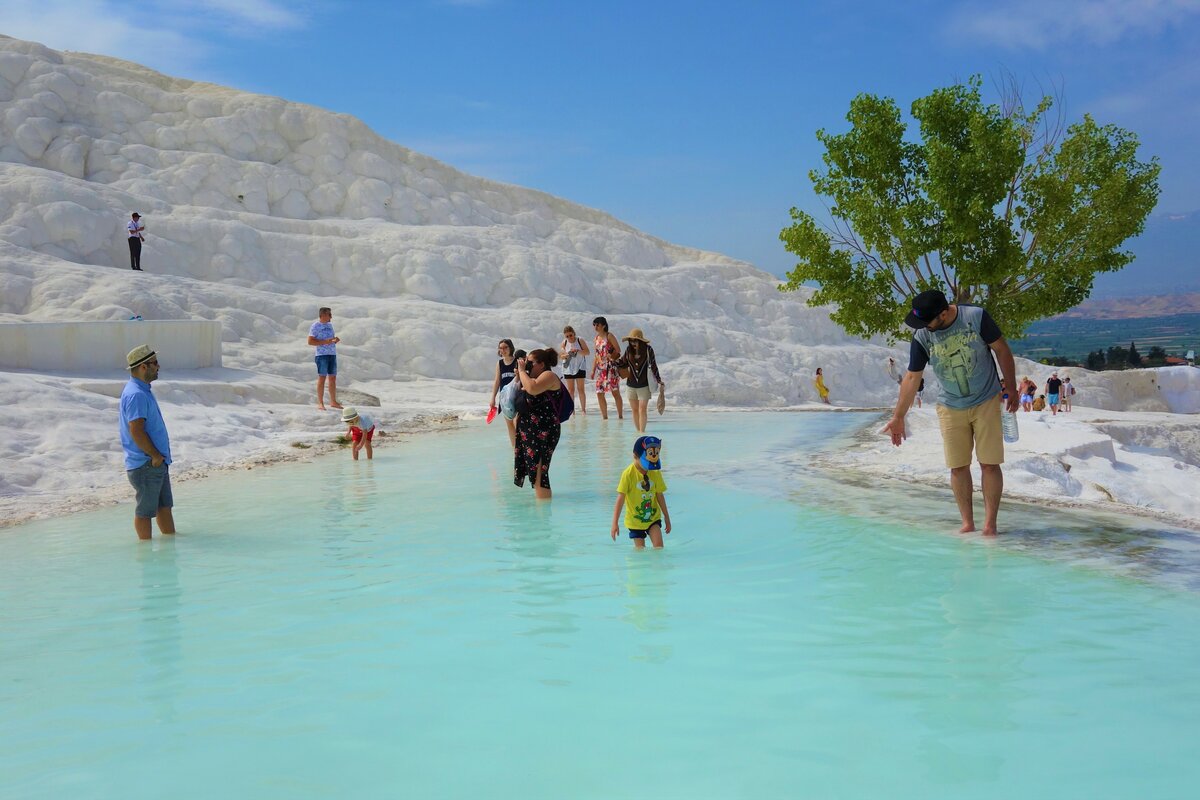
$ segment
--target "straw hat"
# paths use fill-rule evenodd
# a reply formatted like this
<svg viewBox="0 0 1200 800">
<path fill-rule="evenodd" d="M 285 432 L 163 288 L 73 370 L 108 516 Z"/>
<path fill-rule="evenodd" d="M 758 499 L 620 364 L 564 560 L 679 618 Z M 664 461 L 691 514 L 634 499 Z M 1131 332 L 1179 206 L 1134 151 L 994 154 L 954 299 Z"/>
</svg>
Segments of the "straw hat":
<svg viewBox="0 0 1200 800">
<path fill-rule="evenodd" d="M 352 406 L 350 407 L 345 407 L 342 412 L 342 421 L 348 423 L 359 417 L 357 410 Z"/>
<path fill-rule="evenodd" d="M 156 356 L 156 352 L 147 345 L 143 344 L 136 347 L 127 354 L 127 369 L 132 369 L 150 360 Z"/>
<path fill-rule="evenodd" d="M 633 328 L 627 336 L 622 338 L 624 341 L 637 340 L 647 344 L 650 344 L 649 340 L 645 338 L 641 329 L 639 328 Z"/>
</svg>

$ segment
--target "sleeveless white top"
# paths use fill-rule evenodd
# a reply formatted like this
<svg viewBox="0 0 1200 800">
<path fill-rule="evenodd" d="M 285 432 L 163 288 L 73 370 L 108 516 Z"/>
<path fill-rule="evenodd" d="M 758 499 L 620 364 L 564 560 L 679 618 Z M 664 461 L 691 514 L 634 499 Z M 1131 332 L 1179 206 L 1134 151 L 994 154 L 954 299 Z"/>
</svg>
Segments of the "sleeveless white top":
<svg viewBox="0 0 1200 800">
<path fill-rule="evenodd" d="M 568 357 L 561 366 L 562 375 L 569 375 L 577 373 L 581 370 L 586 371 L 587 356 L 582 353 L 579 341 L 577 337 L 574 343 L 564 339 L 565 349 L 568 353 Z"/>
</svg>

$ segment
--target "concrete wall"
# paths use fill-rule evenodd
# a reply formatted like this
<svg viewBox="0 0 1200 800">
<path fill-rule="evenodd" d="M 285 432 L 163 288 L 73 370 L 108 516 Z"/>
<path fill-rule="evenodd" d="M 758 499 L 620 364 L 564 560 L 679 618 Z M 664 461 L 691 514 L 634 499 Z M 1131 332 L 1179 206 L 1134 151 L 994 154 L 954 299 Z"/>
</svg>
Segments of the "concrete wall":
<svg viewBox="0 0 1200 800">
<path fill-rule="evenodd" d="M 27 369 L 45 372 L 63 371 L 106 372 L 125 369 L 125 355 L 139 344 L 147 344 L 158 353 L 165 368 L 174 369 L 221 367 L 221 324 L 215 321 L 199 320 L 166 320 L 162 321 L 104 321 L 100 322 L 0 323 L 0 369 Z"/>
</svg>

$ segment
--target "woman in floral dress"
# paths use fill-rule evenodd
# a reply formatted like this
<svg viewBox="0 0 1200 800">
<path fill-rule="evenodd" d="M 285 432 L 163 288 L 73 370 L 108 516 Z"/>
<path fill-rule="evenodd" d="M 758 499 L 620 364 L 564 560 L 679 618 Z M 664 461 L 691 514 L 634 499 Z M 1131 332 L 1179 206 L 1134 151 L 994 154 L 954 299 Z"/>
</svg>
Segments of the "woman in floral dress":
<svg viewBox="0 0 1200 800">
<path fill-rule="evenodd" d="M 551 499 L 549 469 L 552 457 L 561 435 L 559 417 L 553 401 L 563 386 L 551 368 L 558 363 L 557 354 L 552 348 L 533 350 L 526 358 L 518 358 L 516 375 L 524 391 L 529 395 L 527 408 L 520 410 L 517 418 L 514 475 L 514 484 L 523 487 L 526 476 L 530 478 L 537 499 Z"/>
<path fill-rule="evenodd" d="M 592 323 L 596 333 L 594 344 L 595 355 L 593 361 L 592 371 L 599 408 L 603 419 L 608 420 L 608 412 L 605 392 L 611 392 L 616 404 L 618 419 L 623 419 L 623 401 L 619 390 L 620 379 L 616 363 L 620 356 L 620 345 L 618 340 L 609 330 L 607 320 L 603 317 L 596 317 Z"/>
</svg>

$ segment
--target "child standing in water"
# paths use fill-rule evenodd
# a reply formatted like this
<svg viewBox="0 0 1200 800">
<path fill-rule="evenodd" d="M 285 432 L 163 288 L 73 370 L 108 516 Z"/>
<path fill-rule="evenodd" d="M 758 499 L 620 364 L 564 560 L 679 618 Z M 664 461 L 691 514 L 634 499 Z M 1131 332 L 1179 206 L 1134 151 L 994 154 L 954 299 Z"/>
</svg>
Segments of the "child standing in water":
<svg viewBox="0 0 1200 800">
<path fill-rule="evenodd" d="M 654 548 L 663 548 L 664 522 L 666 534 L 670 534 L 672 525 L 664 495 L 667 488 L 661 473 L 661 440 L 652 436 L 642 436 L 636 440 L 633 449 L 633 461 L 623 472 L 619 481 L 610 532 L 613 540 L 617 539 L 621 512 L 623 505 L 625 509 L 624 522 L 636 549 L 644 549 L 645 539 L 649 537 Z"/>
<path fill-rule="evenodd" d="M 343 410 L 342 421 L 349 426 L 348 433 L 352 440 L 352 456 L 354 460 L 359 460 L 359 451 L 365 448 L 368 460 L 373 459 L 372 439 L 375 429 L 375 424 L 372 418 L 360 414 L 352 407 L 348 407 Z"/>
</svg>

